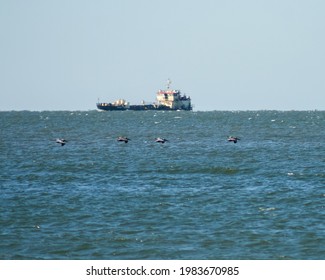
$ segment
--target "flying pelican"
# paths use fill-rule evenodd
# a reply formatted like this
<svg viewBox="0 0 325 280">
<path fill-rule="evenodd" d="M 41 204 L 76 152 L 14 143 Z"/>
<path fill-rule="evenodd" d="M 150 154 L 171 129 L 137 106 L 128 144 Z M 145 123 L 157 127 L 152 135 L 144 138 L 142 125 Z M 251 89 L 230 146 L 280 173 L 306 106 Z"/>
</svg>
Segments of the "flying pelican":
<svg viewBox="0 0 325 280">
<path fill-rule="evenodd" d="M 240 140 L 240 138 L 231 136 L 228 138 L 229 143 L 230 142 L 237 143 L 238 140 Z"/>
<path fill-rule="evenodd" d="M 120 136 L 120 137 L 117 138 L 117 141 L 122 142 L 128 143 L 128 142 L 130 139 L 129 138 Z"/>
<path fill-rule="evenodd" d="M 64 146 L 68 141 L 64 139 L 60 138 L 57 138 L 56 141 L 56 143 L 61 144 L 61 146 Z"/>
<path fill-rule="evenodd" d="M 163 143 L 162 144 L 166 142 L 167 141 L 169 141 L 167 139 L 158 137 L 158 138 L 155 139 L 155 142 L 159 143 Z"/>
</svg>

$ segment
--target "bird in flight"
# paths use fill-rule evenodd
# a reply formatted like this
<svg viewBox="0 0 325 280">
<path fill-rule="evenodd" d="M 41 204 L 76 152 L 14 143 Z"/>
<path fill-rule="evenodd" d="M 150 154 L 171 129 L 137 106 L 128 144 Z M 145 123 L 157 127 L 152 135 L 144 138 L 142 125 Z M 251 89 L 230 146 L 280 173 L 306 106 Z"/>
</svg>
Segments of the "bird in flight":
<svg viewBox="0 0 325 280">
<path fill-rule="evenodd" d="M 117 138 L 117 141 L 121 142 L 128 143 L 128 142 L 130 139 L 129 138 L 120 136 L 120 137 Z"/>
<path fill-rule="evenodd" d="M 237 143 L 238 140 L 240 140 L 240 138 L 231 136 L 228 138 L 229 143 L 230 142 Z"/>
<path fill-rule="evenodd" d="M 68 141 L 64 139 L 60 138 L 57 138 L 56 141 L 56 143 L 61 144 L 61 146 L 64 146 Z"/>
<path fill-rule="evenodd" d="M 166 142 L 167 141 L 169 141 L 167 139 L 158 137 L 158 138 L 155 139 L 155 142 L 159 143 L 163 143 L 162 144 Z"/>
</svg>

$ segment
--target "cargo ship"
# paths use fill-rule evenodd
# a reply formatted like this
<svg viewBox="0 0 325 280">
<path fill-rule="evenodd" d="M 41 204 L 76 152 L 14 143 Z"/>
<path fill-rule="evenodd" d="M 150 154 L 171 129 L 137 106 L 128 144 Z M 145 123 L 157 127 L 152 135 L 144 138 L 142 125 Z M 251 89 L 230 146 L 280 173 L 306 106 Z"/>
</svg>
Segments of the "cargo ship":
<svg viewBox="0 0 325 280">
<path fill-rule="evenodd" d="M 156 102 L 148 104 L 144 103 L 137 105 L 130 105 L 125 99 L 120 99 L 112 103 L 104 103 L 98 102 L 96 105 L 99 110 L 112 111 L 118 111 L 133 110 L 137 111 L 152 110 L 171 110 L 175 111 L 180 110 L 184 110 L 188 111 L 192 110 L 191 98 L 185 95 L 186 94 L 182 95 L 180 90 L 172 90 L 170 87 L 171 82 L 169 78 L 167 81 L 167 90 L 159 90 L 156 95 Z"/>
</svg>

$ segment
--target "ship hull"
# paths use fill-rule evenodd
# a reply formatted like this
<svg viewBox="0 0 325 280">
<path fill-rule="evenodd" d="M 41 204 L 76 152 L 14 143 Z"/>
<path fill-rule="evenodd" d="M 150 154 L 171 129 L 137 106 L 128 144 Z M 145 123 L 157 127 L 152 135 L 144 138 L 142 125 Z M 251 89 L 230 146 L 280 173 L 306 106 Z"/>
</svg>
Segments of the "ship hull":
<svg viewBox="0 0 325 280">
<path fill-rule="evenodd" d="M 117 106 L 109 104 L 96 104 L 96 105 L 99 110 L 112 111 L 124 111 L 128 109 L 124 106 Z"/>
<path fill-rule="evenodd" d="M 129 110 L 134 111 L 147 111 L 151 110 L 156 111 L 162 111 L 166 110 L 171 111 L 184 110 L 188 111 L 192 110 L 192 108 L 186 109 L 173 109 L 167 106 L 161 105 L 157 106 L 152 104 L 150 105 L 131 105 L 127 107 L 128 106 L 118 106 L 111 104 L 103 104 L 99 103 L 98 102 L 97 107 L 99 110 L 108 111 L 125 111 Z"/>
</svg>

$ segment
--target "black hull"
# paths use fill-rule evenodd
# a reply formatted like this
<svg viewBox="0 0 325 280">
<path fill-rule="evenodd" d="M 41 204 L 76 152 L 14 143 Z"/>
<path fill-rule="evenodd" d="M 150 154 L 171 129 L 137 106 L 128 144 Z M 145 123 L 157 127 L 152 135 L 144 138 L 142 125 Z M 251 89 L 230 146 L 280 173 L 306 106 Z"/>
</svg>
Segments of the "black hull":
<svg viewBox="0 0 325 280">
<path fill-rule="evenodd" d="M 170 107 L 162 105 L 157 106 L 155 105 L 131 105 L 127 107 L 125 106 L 118 106 L 110 104 L 105 104 L 100 103 L 96 104 L 98 109 L 100 110 L 109 111 L 125 111 L 129 110 L 136 111 L 147 111 L 151 110 L 156 111 L 171 111 L 184 110 L 188 111 L 192 110 L 192 108 L 188 109 L 171 109 Z"/>
<path fill-rule="evenodd" d="M 119 106 L 109 105 L 97 104 L 97 108 L 100 110 L 111 111 L 124 111 L 128 109 L 124 106 Z"/>
</svg>

